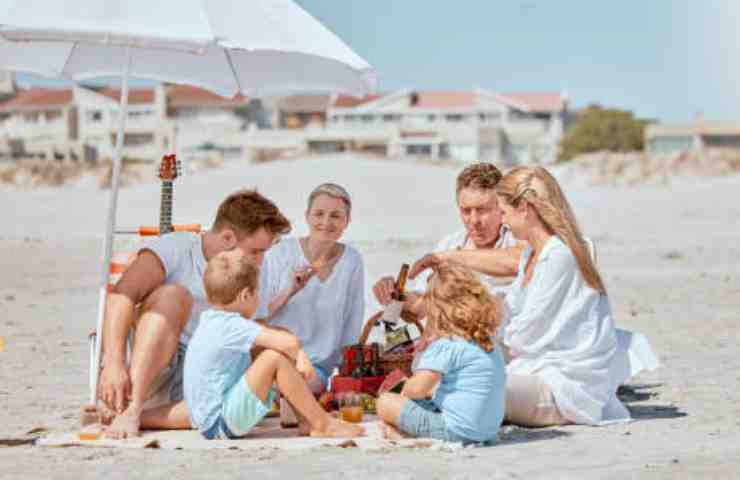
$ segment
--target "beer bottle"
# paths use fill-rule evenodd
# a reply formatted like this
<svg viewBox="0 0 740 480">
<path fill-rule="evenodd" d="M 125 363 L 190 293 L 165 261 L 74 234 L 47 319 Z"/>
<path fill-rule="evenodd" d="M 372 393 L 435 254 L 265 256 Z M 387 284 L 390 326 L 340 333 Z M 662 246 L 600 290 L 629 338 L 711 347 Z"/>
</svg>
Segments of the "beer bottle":
<svg viewBox="0 0 740 480">
<path fill-rule="evenodd" d="M 364 362 L 365 364 L 364 355 L 364 346 L 360 345 L 358 350 L 356 359 L 357 363 L 352 372 L 351 376 L 354 378 L 362 378 L 364 375 Z"/>
<path fill-rule="evenodd" d="M 385 309 L 382 319 L 384 323 L 386 334 L 393 330 L 393 326 L 398 323 L 403 307 L 403 303 L 406 299 L 405 287 L 407 282 L 408 274 L 410 268 L 409 265 L 404 263 L 401 267 L 397 278 L 395 282 L 394 290 L 391 294 L 392 301 Z"/>
</svg>

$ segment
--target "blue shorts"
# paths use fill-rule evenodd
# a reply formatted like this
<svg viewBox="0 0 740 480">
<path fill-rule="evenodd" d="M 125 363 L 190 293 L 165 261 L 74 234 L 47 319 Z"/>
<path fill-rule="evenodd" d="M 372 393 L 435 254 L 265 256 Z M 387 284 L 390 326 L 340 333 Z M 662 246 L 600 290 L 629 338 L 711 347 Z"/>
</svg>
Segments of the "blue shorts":
<svg viewBox="0 0 740 480">
<path fill-rule="evenodd" d="M 211 427 L 201 434 L 207 439 L 235 439 L 243 437 L 267 415 L 274 400 L 275 393 L 272 388 L 268 394 L 267 402 L 263 402 L 254 394 L 243 377 L 225 393 L 220 415 Z"/>
<path fill-rule="evenodd" d="M 441 440 L 448 442 L 456 442 L 471 443 L 471 442 L 459 436 L 448 429 L 442 413 L 431 400 L 409 400 L 404 403 L 399 418 L 399 428 L 402 432 L 417 438 L 429 438 Z"/>
</svg>

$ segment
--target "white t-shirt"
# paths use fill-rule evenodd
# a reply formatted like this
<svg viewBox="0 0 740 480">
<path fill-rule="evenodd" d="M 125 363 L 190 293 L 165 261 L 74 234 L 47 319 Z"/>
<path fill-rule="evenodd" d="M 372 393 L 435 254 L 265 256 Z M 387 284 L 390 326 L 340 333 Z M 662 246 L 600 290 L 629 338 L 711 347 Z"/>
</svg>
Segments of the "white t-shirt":
<svg viewBox="0 0 740 480">
<path fill-rule="evenodd" d="M 453 250 L 470 249 L 475 249 L 475 245 L 470 241 L 466 230 L 461 230 L 453 233 L 441 239 L 435 248 L 434 252 L 441 252 Z M 497 277 L 479 273 L 479 277 L 482 282 L 489 287 L 489 291 L 494 294 L 504 297 L 508 292 L 511 284 L 515 277 Z M 508 227 L 502 224 L 500 229 L 498 238 L 493 248 L 499 249 L 515 247 L 518 243 Z M 432 271 L 428 269 L 415 278 L 410 290 L 419 293 L 425 292 L 428 279 Z"/>
<path fill-rule="evenodd" d="M 157 238 L 149 243 L 143 250 L 147 249 L 153 252 L 161 261 L 165 271 L 165 284 L 178 284 L 188 290 L 193 297 L 194 302 L 187 323 L 180 336 L 180 343 L 187 345 L 198 324 L 201 313 L 210 307 L 204 290 L 203 277 L 207 264 L 203 251 L 201 235 L 189 232 L 174 232 Z"/>
<path fill-rule="evenodd" d="M 364 264 L 361 256 L 355 248 L 345 245 L 341 258 L 336 263 L 330 276 L 323 282 L 315 275 L 310 278 L 302 290 L 286 303 L 269 323 L 289 329 L 299 338 L 312 363 L 317 364 L 327 373 L 331 372 L 341 361 L 341 347 L 356 343 L 364 322 Z M 284 239 L 266 253 L 261 272 L 260 287 L 260 298 L 261 310 L 266 311 L 270 301 L 291 284 L 293 271 L 297 268 L 309 265 L 298 239 L 292 237 Z"/>
<path fill-rule="evenodd" d="M 615 395 L 620 380 L 613 365 L 617 360 L 617 340 L 608 298 L 586 284 L 575 258 L 570 250 L 556 235 L 547 241 L 536 263 L 530 283 L 523 287 L 525 267 L 532 250 L 529 246 L 521 257 L 518 275 L 505 301 L 511 315 L 504 333 L 504 342 L 513 357 L 506 368 L 509 375 L 536 375 L 548 385 L 562 414 L 572 422 L 584 424 L 598 424 L 629 419 L 629 413 Z"/>
</svg>

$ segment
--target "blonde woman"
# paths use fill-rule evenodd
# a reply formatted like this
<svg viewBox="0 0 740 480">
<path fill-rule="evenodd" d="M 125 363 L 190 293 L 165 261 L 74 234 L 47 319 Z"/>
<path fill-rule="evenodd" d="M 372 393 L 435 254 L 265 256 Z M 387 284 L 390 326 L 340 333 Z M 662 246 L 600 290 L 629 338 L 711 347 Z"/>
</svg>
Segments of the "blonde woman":
<svg viewBox="0 0 740 480">
<path fill-rule="evenodd" d="M 339 365 L 342 347 L 356 342 L 362 328 L 364 316 L 364 266 L 362 257 L 357 250 L 339 241 L 350 223 L 352 203 L 350 196 L 344 188 L 332 183 L 325 183 L 315 188 L 309 196 L 305 216 L 309 231 L 308 236 L 286 238 L 267 252 L 262 267 L 260 292 L 262 305 L 267 307 L 269 325 L 288 329 L 299 338 L 314 366 L 317 380 L 310 385 L 315 394 L 326 388 L 328 379 L 335 367 Z"/>
<path fill-rule="evenodd" d="M 403 435 L 440 439 L 446 441 L 468 443 L 489 442 L 495 440 L 504 415 L 506 373 L 501 349 L 492 341 L 501 320 L 501 306 L 499 298 L 488 291 L 477 275 L 467 268 L 458 264 L 442 263 L 436 265 L 430 278 L 426 292 L 422 298 L 427 320 L 424 336 L 425 347 L 416 356 L 413 376 L 406 381 L 401 394 L 385 393 L 378 400 L 377 407 L 385 436 L 389 438 L 398 438 Z"/>
<path fill-rule="evenodd" d="M 506 420 L 512 423 L 528 426 L 541 426 L 571 423 L 596 425 L 604 422 L 629 419 L 629 413 L 616 396 L 617 381 L 613 374 L 617 343 L 610 305 L 602 279 L 593 263 L 572 211 L 557 182 L 547 170 L 541 167 L 518 167 L 506 174 L 496 188 L 503 219 L 518 239 L 526 241 L 530 245 L 521 256 L 518 274 L 506 299 L 511 321 L 505 330 L 504 341 L 511 356 L 508 366 Z"/>
</svg>

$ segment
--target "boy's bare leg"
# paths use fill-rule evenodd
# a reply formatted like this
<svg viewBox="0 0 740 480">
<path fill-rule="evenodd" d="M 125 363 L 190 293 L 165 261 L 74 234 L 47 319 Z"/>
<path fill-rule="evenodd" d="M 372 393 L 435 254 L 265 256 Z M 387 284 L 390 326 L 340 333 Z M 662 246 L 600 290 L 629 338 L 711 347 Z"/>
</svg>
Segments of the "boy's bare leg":
<svg viewBox="0 0 740 480">
<path fill-rule="evenodd" d="M 124 438 L 138 435 L 141 426 L 143 407 L 152 383 L 159 373 L 168 365 L 176 351 L 180 334 L 187 321 L 192 303 L 192 297 L 186 289 L 177 285 L 165 285 L 155 290 L 144 302 L 141 315 L 137 323 L 130 373 L 132 386 L 131 399 L 126 409 L 113 420 L 105 435 L 111 438 Z M 151 424 L 165 424 L 168 420 L 168 412 L 156 409 L 148 415 L 147 421 Z M 157 418 L 158 413 L 165 416 Z"/>
<path fill-rule="evenodd" d="M 309 424 L 311 436 L 326 437 L 355 437 L 364 435 L 364 428 L 358 425 L 351 424 L 334 418 L 327 414 L 314 398 L 305 381 L 295 368 L 291 360 L 280 353 L 272 350 L 265 350 L 254 361 L 245 374 L 245 380 L 254 394 L 258 396 L 264 403 L 267 399 L 269 391 L 275 381 L 281 393 L 290 402 L 297 414 L 302 415 Z"/>
<path fill-rule="evenodd" d="M 173 403 L 150 409 L 147 409 L 142 412 L 140 419 L 141 429 L 192 429 L 189 413 L 186 403 L 183 401 Z"/>
</svg>

